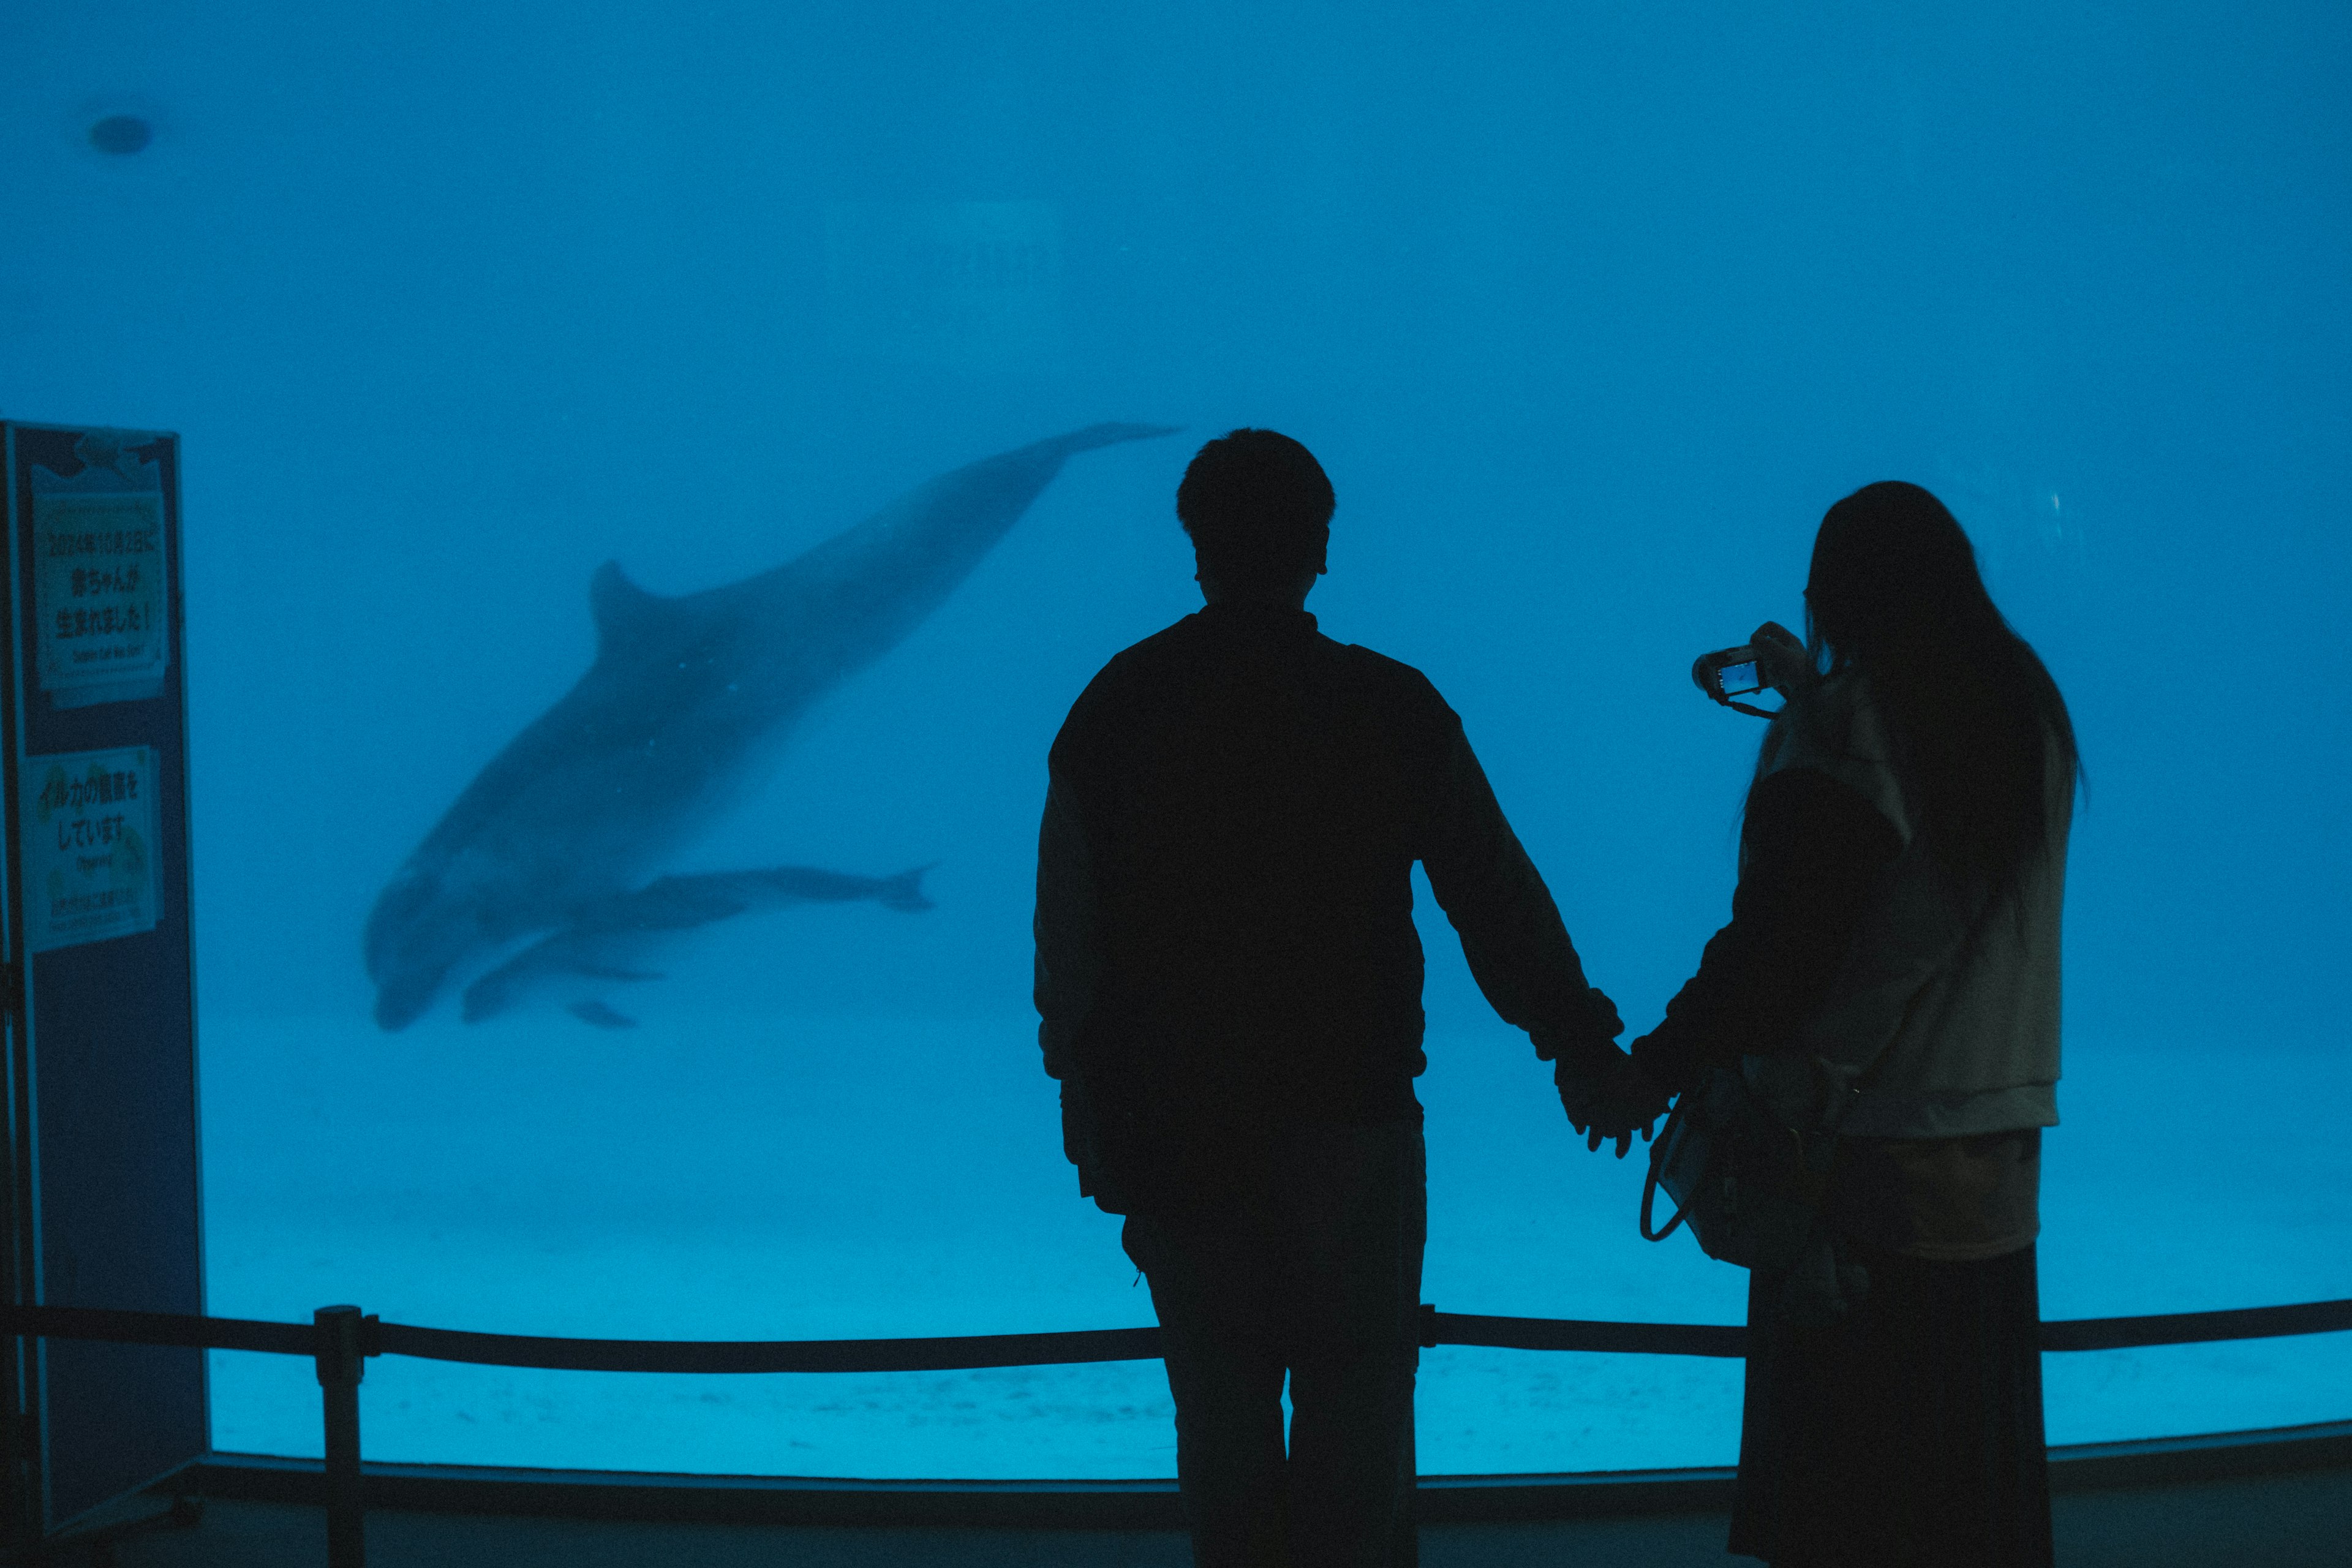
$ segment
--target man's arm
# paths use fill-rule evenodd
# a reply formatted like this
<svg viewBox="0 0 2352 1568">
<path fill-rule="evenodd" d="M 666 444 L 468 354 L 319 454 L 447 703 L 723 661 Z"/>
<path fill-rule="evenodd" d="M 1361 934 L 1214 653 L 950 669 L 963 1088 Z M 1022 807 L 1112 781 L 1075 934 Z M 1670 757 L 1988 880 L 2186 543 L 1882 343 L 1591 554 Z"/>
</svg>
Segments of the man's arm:
<svg viewBox="0 0 2352 1568">
<path fill-rule="evenodd" d="M 1041 1018 L 1039 1037 L 1046 1074 L 1060 1081 L 1065 1155 L 1078 1170 L 1081 1196 L 1097 1195 L 1099 1161 L 1097 1121 L 1082 1078 L 1077 1072 L 1077 1039 L 1092 1011 L 1098 991 L 1103 965 L 1103 938 L 1092 854 L 1067 784 L 1052 781 L 1040 828 L 1036 902 L 1033 926 L 1035 945 L 1034 998 Z"/>
<path fill-rule="evenodd" d="M 1039 1038 L 1048 1076 L 1066 1080 L 1075 1066 L 1075 1044 L 1095 1001 L 1103 965 L 1103 944 L 1091 853 L 1066 784 L 1051 782 L 1040 829 L 1035 911 L 1033 925 L 1035 946 L 1034 999 L 1041 1018 Z"/>
<path fill-rule="evenodd" d="M 1589 982 L 1549 891 L 1506 819 L 1458 722 L 1454 722 L 1442 754 L 1433 816 L 1422 858 L 1433 892 L 1458 933 L 1473 975 L 1499 1016 L 1529 1033 L 1540 1058 L 1557 1062 L 1556 1078 L 1564 1094 L 1619 1056 L 1612 1040 L 1623 1026 L 1611 1000 Z"/>
</svg>

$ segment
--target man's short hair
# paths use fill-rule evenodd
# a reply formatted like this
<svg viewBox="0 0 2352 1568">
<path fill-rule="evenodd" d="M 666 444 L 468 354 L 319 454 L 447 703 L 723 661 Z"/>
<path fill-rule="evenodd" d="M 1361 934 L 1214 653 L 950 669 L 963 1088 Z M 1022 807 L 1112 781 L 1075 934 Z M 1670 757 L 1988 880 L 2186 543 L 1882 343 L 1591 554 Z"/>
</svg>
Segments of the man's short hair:
<svg viewBox="0 0 2352 1568">
<path fill-rule="evenodd" d="M 1336 502 L 1330 481 L 1313 455 L 1297 440 L 1269 430 L 1244 427 L 1206 443 L 1191 461 L 1177 493 L 1176 510 L 1202 569 L 1230 586 L 1287 586 L 1297 575 L 1323 565 Z"/>
</svg>

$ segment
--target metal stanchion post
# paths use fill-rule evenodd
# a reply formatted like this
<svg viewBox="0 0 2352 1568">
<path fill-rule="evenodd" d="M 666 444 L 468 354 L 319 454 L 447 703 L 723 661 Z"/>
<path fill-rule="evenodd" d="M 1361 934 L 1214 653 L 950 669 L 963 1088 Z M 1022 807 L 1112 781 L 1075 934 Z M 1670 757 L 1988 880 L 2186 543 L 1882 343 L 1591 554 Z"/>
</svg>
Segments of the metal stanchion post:
<svg viewBox="0 0 2352 1568">
<path fill-rule="evenodd" d="M 315 1310 L 317 1376 L 321 1386 L 325 1432 L 325 1479 L 329 1568 L 364 1568 L 363 1515 L 361 1486 L 358 1390 L 363 1374 L 364 1331 L 370 1322 L 356 1305 L 335 1305 Z"/>
</svg>

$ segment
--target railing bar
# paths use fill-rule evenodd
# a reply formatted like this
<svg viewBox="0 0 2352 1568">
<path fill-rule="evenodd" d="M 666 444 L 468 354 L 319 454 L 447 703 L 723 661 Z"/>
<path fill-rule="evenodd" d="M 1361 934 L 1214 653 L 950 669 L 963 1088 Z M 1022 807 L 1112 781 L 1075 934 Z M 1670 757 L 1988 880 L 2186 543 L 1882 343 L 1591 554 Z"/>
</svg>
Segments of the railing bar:
<svg viewBox="0 0 2352 1568">
<path fill-rule="evenodd" d="M 310 1356 L 314 1352 L 315 1331 L 310 1325 L 112 1309 L 0 1306 L 0 1332 L 29 1333 L 40 1337 L 99 1340 L 118 1342 Z"/>
<path fill-rule="evenodd" d="M 1160 1354 L 1157 1328 L 880 1340 L 742 1342 L 595 1340 L 494 1334 L 371 1322 L 364 1352 L 461 1363 L 557 1370 L 683 1373 L 761 1373 L 938 1371 L 1150 1359 Z M 1652 1323 L 1485 1316 L 1436 1312 L 1431 1320 L 1433 1343 L 1492 1348 L 1734 1357 L 1743 1354 L 1745 1330 L 1738 1325 Z M 0 1332 L 299 1355 L 315 1353 L 315 1331 L 310 1325 L 87 1308 L 0 1308 Z M 2042 1346 L 2052 1352 L 2082 1352 L 2352 1331 L 2352 1300 L 2202 1312 L 2043 1322 Z"/>
<path fill-rule="evenodd" d="M 2046 1351 L 2088 1351 L 2290 1336 L 2352 1329 L 2352 1299 L 2268 1307 L 2137 1317 L 2045 1321 L 2042 1326 L 2042 1346 Z"/>
<path fill-rule="evenodd" d="M 1425 1343 L 1538 1351 L 1569 1351 L 1608 1353 L 1643 1353 L 1736 1358 L 1745 1356 L 1747 1330 L 1742 1326 L 1560 1320 L 1470 1315 L 1435 1312 Z"/>
<path fill-rule="evenodd" d="M 927 1371 L 1155 1358 L 1160 1354 L 1159 1330 L 1152 1328 L 919 1339 L 777 1342 L 606 1341 L 501 1335 L 384 1323 L 379 1332 L 383 1352 L 436 1360 L 566 1370 L 759 1373 Z"/>
</svg>

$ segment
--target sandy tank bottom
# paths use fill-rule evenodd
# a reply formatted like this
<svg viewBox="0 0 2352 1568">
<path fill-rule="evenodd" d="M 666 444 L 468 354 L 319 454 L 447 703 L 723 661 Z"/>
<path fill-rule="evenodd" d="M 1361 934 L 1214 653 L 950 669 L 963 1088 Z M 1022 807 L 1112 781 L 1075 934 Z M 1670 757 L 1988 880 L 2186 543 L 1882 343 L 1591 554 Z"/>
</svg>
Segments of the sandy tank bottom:
<svg viewBox="0 0 2352 1568">
<path fill-rule="evenodd" d="M 508 1332 L 640 1338 L 770 1339 L 990 1333 L 1149 1324 L 1150 1300 L 1118 1245 L 1118 1222 L 1077 1197 L 1029 1024 L 1013 1021 L 702 1016 L 603 1032 L 561 1018 L 471 1029 L 436 1021 L 388 1037 L 361 1019 L 206 1019 L 203 1060 L 208 1309 L 222 1315 L 304 1321 L 317 1305 L 349 1300 L 395 1322 Z M 1140 1478 L 1173 1474 L 1172 1407 L 1157 1362 L 923 1373 L 692 1376 L 541 1373 L 385 1358 L 370 1363 L 362 1396 L 365 1454 L 379 1460 L 657 1471 L 884 1478 Z M 2042 1279 L 2046 1318 L 2186 1311 L 2352 1296 L 2351 1063 L 2317 1047 L 2221 1058 L 2163 1042 L 2074 1040 L 2046 1161 Z M 1740 1320 L 1746 1277 L 1706 1259 L 1685 1237 L 1650 1247 L 1634 1231 L 1641 1165 L 1585 1153 L 1522 1039 L 1499 1032 L 1432 1038 L 1426 1079 L 1432 1229 L 1423 1299 L 1456 1312 L 1711 1322 Z M 1423 1352 L 1418 1409 L 1421 1469 L 1433 1475 L 1729 1464 L 1736 1455 L 1741 1369 L 1737 1362 L 1443 1348 Z M 2299 1424 L 2352 1416 L 2352 1334 L 2051 1357 L 2045 1363 L 2051 1440 L 2064 1443 Z M 212 1358 L 213 1445 L 221 1451 L 317 1456 L 318 1390 L 307 1361 L 217 1352 Z"/>
</svg>

